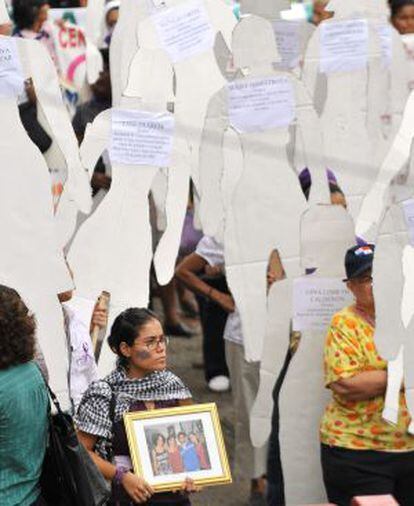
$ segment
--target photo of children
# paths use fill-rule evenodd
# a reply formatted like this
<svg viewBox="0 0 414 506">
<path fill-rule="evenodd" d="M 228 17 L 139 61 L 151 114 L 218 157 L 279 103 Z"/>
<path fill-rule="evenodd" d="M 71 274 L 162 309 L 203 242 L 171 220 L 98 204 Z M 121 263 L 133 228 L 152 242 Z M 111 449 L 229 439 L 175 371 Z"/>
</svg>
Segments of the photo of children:
<svg viewBox="0 0 414 506">
<path fill-rule="evenodd" d="M 211 469 L 210 460 L 206 444 L 202 421 L 199 419 L 190 421 L 182 422 L 171 424 L 161 424 L 145 428 L 145 435 L 151 459 L 154 476 L 161 476 L 207 470 Z"/>
</svg>

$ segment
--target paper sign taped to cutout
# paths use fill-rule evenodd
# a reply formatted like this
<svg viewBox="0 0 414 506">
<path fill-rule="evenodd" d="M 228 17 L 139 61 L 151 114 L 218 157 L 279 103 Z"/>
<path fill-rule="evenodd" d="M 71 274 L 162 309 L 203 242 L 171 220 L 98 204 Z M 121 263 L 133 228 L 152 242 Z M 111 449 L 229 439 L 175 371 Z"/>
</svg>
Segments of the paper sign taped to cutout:
<svg viewBox="0 0 414 506">
<path fill-rule="evenodd" d="M 320 71 L 323 73 L 346 72 L 360 70 L 366 67 L 368 60 L 368 50 L 369 36 L 367 19 L 356 19 L 355 20 L 331 22 L 322 23 L 320 35 Z"/>
<path fill-rule="evenodd" d="M 414 199 L 411 199 L 404 201 L 403 204 L 404 215 L 410 242 L 411 245 L 414 246 Z"/>
<path fill-rule="evenodd" d="M 160 39 L 161 45 L 168 54 L 173 62 L 178 62 L 189 58 L 209 50 L 214 46 L 215 32 L 212 26 L 206 9 L 202 2 L 198 0 L 194 0 L 151 16 Z"/>
<path fill-rule="evenodd" d="M 375 26 L 379 39 L 380 46 L 381 50 L 381 55 L 384 68 L 389 68 L 391 64 L 392 60 L 392 28 L 390 24 L 381 23 Z"/>
<path fill-rule="evenodd" d="M 298 66 L 301 56 L 300 35 L 302 23 L 298 22 L 289 22 L 281 20 L 278 20 L 273 23 L 273 28 L 278 49 L 281 59 L 281 67 L 287 69 L 292 69 Z"/>
<path fill-rule="evenodd" d="M 248 80 L 238 80 L 234 81 L 228 85 L 229 117 L 231 125 L 240 133 L 247 132 L 255 132 L 267 130 L 272 128 L 288 126 L 295 120 L 295 101 L 293 85 L 290 79 L 284 75 L 280 77 L 272 77 Z"/>
<path fill-rule="evenodd" d="M 17 46 L 15 38 L 0 38 L 0 97 L 9 98 L 16 97 L 24 92 L 24 78 Z"/>
<path fill-rule="evenodd" d="M 325 332 L 329 325 L 331 320 L 335 313 L 352 303 L 352 297 L 345 284 L 339 278 L 328 278 L 302 277 L 294 280 L 293 285 L 293 331 L 318 331 Z"/>
<path fill-rule="evenodd" d="M 170 163 L 171 154 L 173 142 L 174 126 L 174 118 L 172 114 L 168 113 L 158 114 L 146 111 L 132 110 L 112 110 L 112 124 L 111 141 L 109 154 L 112 163 L 116 163 L 134 165 L 146 165 L 158 167 L 168 167 Z"/>
</svg>

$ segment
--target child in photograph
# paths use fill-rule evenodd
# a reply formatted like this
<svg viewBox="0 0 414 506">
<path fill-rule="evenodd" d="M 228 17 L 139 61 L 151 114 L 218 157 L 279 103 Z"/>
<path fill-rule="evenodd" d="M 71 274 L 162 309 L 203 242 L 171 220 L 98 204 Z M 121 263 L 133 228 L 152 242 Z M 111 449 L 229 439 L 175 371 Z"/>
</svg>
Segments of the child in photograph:
<svg viewBox="0 0 414 506">
<path fill-rule="evenodd" d="M 153 448 L 151 453 L 153 466 L 154 474 L 162 476 L 172 473 L 172 469 L 170 465 L 168 453 L 166 447 L 166 440 L 162 434 L 158 433 L 153 438 Z"/>
<path fill-rule="evenodd" d="M 174 435 L 171 435 L 168 437 L 167 446 L 169 463 L 172 469 L 173 474 L 180 473 L 184 472 L 184 467 L 183 462 L 178 444 L 176 439 Z"/>
<path fill-rule="evenodd" d="M 200 463 L 199 458 L 197 454 L 195 445 L 190 441 L 188 440 L 187 435 L 183 432 L 178 433 L 178 439 L 180 446 L 180 451 L 184 466 L 186 472 L 200 471 Z"/>
<path fill-rule="evenodd" d="M 189 436 L 190 441 L 195 445 L 196 452 L 199 459 L 200 465 L 202 470 L 206 470 L 211 468 L 207 452 L 205 445 L 201 442 L 199 438 L 195 433 L 191 433 Z"/>
</svg>

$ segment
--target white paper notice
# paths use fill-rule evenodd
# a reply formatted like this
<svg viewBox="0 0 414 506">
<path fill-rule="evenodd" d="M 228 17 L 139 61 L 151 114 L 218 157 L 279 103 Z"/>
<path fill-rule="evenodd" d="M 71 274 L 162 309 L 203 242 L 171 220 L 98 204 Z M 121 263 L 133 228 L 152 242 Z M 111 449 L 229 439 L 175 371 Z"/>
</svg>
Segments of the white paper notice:
<svg viewBox="0 0 414 506">
<path fill-rule="evenodd" d="M 229 115 L 231 125 L 240 133 L 247 132 L 256 132 L 278 127 L 288 126 L 295 120 L 295 102 L 294 91 L 292 83 L 288 77 L 282 76 L 280 77 L 272 77 L 261 79 L 244 79 L 234 81 L 228 85 Z"/>
<path fill-rule="evenodd" d="M 381 23 L 375 26 L 379 39 L 381 51 L 382 60 L 384 68 L 389 68 L 391 64 L 392 58 L 392 28 L 390 24 Z"/>
<path fill-rule="evenodd" d="M 174 119 L 173 115 L 168 113 L 156 114 L 150 112 L 135 110 L 112 110 L 112 125 L 111 142 L 109 154 L 112 163 L 116 163 L 134 165 L 146 165 L 158 167 L 168 167 L 170 163 L 171 154 L 173 142 L 174 126 Z"/>
<path fill-rule="evenodd" d="M 212 26 L 206 9 L 202 2 L 198 0 L 193 0 L 176 7 L 170 8 L 158 14 L 152 16 L 162 46 L 168 54 L 173 62 L 178 62 L 189 58 L 209 50 L 213 47 L 215 38 L 215 32 Z"/>
<path fill-rule="evenodd" d="M 24 79 L 17 46 L 15 38 L 0 38 L 0 96 L 9 98 L 16 97 L 24 92 Z"/>
<path fill-rule="evenodd" d="M 368 60 L 368 48 L 369 36 L 367 19 L 356 19 L 347 21 L 332 21 L 326 22 L 321 24 L 320 43 L 321 52 L 320 57 L 320 71 L 323 73 L 346 72 L 360 70 L 366 67 Z"/>
<path fill-rule="evenodd" d="M 318 331 L 325 332 L 334 314 L 352 303 L 352 297 L 342 280 L 335 278 L 319 278 L 307 276 L 295 279 L 293 285 L 293 330 L 298 331 Z"/>
<path fill-rule="evenodd" d="M 286 69 L 292 69 L 298 66 L 301 54 L 300 41 L 300 34 L 302 23 L 291 21 L 293 22 L 278 20 L 273 23 L 273 27 L 278 50 L 282 60 L 280 67 Z"/>
<path fill-rule="evenodd" d="M 404 215 L 410 242 L 411 245 L 414 246 L 414 199 L 410 199 L 406 201 L 404 201 L 403 205 Z"/>
</svg>

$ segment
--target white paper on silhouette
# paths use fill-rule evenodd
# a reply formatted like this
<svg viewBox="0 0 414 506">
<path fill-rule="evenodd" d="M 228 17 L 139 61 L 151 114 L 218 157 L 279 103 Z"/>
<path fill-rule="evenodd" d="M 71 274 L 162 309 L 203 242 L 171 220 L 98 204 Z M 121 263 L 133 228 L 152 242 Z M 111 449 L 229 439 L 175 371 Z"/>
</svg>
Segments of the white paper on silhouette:
<svg viewBox="0 0 414 506">
<path fill-rule="evenodd" d="M 215 32 L 212 25 L 207 11 L 203 3 L 199 0 L 193 0 L 182 5 L 168 9 L 152 16 L 152 18 L 162 46 L 174 63 L 187 59 L 209 50 L 213 47 L 215 38 Z"/>
<path fill-rule="evenodd" d="M 235 81 L 227 85 L 229 102 L 229 117 L 231 126 L 240 133 L 265 131 L 274 128 L 288 126 L 295 120 L 295 107 L 296 107 L 292 82 L 288 77 L 284 76 L 248 80 L 244 79 Z"/>
<path fill-rule="evenodd" d="M 409 199 L 403 202 L 403 206 L 404 216 L 411 245 L 414 246 L 414 199 Z"/>
<path fill-rule="evenodd" d="M 168 167 L 170 163 L 174 131 L 174 118 L 172 114 L 168 113 L 155 113 L 137 110 L 112 110 L 112 128 L 109 154 L 111 163 L 117 163 L 129 165 L 146 165 L 158 167 Z"/>
<path fill-rule="evenodd" d="M 368 60 L 369 34 L 367 19 L 355 19 L 353 20 L 339 21 L 327 23 L 323 23 L 320 28 L 320 48 L 321 52 L 320 65 L 320 69 L 321 73 L 348 72 L 362 69 L 366 67 Z"/>
<path fill-rule="evenodd" d="M 24 80 L 23 73 L 15 38 L 0 38 L 0 96 L 10 98 L 23 93 L 24 89 Z"/>
<path fill-rule="evenodd" d="M 384 67 L 388 69 L 391 65 L 392 59 L 392 28 L 390 24 L 386 23 L 381 23 L 375 26 L 379 38 L 382 60 Z"/>
<path fill-rule="evenodd" d="M 326 331 L 333 315 L 351 303 L 352 299 L 349 292 L 341 279 L 337 278 L 318 278 L 309 276 L 294 279 L 293 284 L 293 330 L 302 332 L 307 331 Z"/>
<path fill-rule="evenodd" d="M 301 31 L 303 24 L 302 22 L 294 22 L 296 21 L 289 22 L 281 20 L 277 20 L 272 23 L 279 53 L 281 57 L 281 67 L 287 69 L 292 69 L 298 66 L 301 56 Z"/>
</svg>

